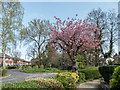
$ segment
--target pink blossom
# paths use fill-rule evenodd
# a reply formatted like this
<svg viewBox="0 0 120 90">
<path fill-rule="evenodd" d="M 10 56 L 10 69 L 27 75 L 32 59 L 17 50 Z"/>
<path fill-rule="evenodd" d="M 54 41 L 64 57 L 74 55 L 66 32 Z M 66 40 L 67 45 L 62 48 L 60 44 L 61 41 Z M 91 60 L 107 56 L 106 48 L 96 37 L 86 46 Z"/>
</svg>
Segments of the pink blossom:
<svg viewBox="0 0 120 90">
<path fill-rule="evenodd" d="M 73 58 L 78 55 L 74 55 L 73 55 L 72 51 L 76 51 L 78 48 L 81 49 L 76 52 L 78 54 L 79 52 L 82 53 L 82 52 L 87 53 L 87 50 L 94 50 L 95 48 L 95 47 L 99 49 L 101 48 L 98 46 L 100 43 L 101 42 L 97 39 L 95 39 L 95 34 L 94 32 L 98 30 L 100 30 L 91 24 L 89 24 L 88 25 L 87 20 L 83 20 L 83 21 L 79 19 L 76 18 L 72 19 L 70 19 L 68 16 L 67 20 L 60 20 L 60 18 L 56 18 L 56 15 L 55 17 L 57 25 L 56 24 L 52 24 L 50 28 L 49 28 L 51 31 L 51 33 L 49 33 L 50 39 L 49 38 L 50 43 L 52 43 L 54 47 L 56 46 L 55 45 L 60 48 L 56 48 L 57 49 L 61 48 L 62 49 L 64 48 L 66 53 L 68 53 L 68 51 L 72 58 Z M 88 57 L 90 54 L 89 52 Z M 78 16 L 78 14 L 75 15 Z M 93 51 L 94 53 L 96 52 L 94 51 Z M 68 20 L 69 18 L 70 20 Z"/>
<path fill-rule="evenodd" d="M 95 52 L 94 50 L 93 52 Z"/>
<path fill-rule="evenodd" d="M 71 49 L 71 51 L 74 51 L 74 49 Z"/>
<path fill-rule="evenodd" d="M 76 56 L 74 56 L 74 59 L 76 59 Z"/>
<path fill-rule="evenodd" d="M 90 56 L 90 53 L 87 55 Z"/>
</svg>

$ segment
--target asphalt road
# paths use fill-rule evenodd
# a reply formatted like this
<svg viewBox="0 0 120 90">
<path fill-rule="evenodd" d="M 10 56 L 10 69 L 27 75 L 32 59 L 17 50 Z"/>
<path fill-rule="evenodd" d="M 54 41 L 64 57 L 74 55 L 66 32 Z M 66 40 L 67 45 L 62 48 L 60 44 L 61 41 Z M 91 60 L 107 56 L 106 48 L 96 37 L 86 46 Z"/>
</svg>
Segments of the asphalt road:
<svg viewBox="0 0 120 90">
<path fill-rule="evenodd" d="M 1 79 L 0 78 L 0 83 L 14 82 L 19 81 L 23 81 L 27 79 L 41 77 L 45 78 L 52 77 L 56 77 L 54 76 L 58 73 L 28 73 L 20 72 L 20 70 L 19 69 L 15 69 L 13 70 L 8 70 L 8 72 L 6 73 L 10 74 L 11 74 L 11 75 L 5 78 Z"/>
</svg>

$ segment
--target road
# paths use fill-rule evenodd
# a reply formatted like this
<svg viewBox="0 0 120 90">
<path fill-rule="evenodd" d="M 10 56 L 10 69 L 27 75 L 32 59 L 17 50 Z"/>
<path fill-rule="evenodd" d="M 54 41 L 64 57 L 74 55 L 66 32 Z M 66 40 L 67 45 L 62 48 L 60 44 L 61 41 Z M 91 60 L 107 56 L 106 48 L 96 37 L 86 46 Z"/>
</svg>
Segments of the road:
<svg viewBox="0 0 120 90">
<path fill-rule="evenodd" d="M 54 76 L 58 73 L 28 73 L 20 72 L 20 70 L 19 69 L 15 69 L 13 70 L 8 70 L 8 72 L 6 73 L 10 74 L 11 74 L 11 75 L 5 78 L 1 79 L 0 78 L 0 83 L 13 82 L 19 81 L 23 81 L 27 79 L 41 77 L 45 78 L 52 77 L 56 77 Z"/>
</svg>

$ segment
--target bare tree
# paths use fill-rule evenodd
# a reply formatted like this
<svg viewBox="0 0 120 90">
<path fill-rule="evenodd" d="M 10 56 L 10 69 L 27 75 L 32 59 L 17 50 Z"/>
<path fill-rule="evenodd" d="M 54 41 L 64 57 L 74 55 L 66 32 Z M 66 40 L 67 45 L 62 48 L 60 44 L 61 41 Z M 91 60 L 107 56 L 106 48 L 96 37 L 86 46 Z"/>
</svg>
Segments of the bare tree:
<svg viewBox="0 0 120 90">
<path fill-rule="evenodd" d="M 16 40 L 17 42 L 16 33 L 18 31 L 20 26 L 21 26 L 22 22 L 23 14 L 24 13 L 23 8 L 20 3 L 21 2 L 14 2 L 11 0 L 11 2 L 0 2 L 1 7 L 0 12 L 1 12 L 0 14 L 2 17 L 0 19 L 1 19 L 0 22 L 2 28 L 1 28 L 0 32 L 0 36 L 2 44 L 2 48 L 3 60 L 3 68 L 5 68 L 5 64 L 4 63 L 5 59 L 5 55 L 6 51 L 10 50 L 12 47 L 12 46 L 16 46 Z"/>
<path fill-rule="evenodd" d="M 89 19 L 87 20 L 94 24 L 99 28 L 101 29 L 101 31 L 97 33 L 99 33 L 98 39 L 102 42 L 100 44 L 101 50 L 99 51 L 97 51 L 96 57 L 95 61 L 96 59 L 96 63 L 98 63 L 99 57 L 101 52 L 102 55 L 105 59 L 109 57 L 111 57 L 111 56 L 113 52 L 113 46 L 115 42 L 117 37 L 116 38 L 117 32 L 117 16 L 114 11 L 109 11 L 107 12 L 103 11 L 99 8 L 100 9 L 95 10 L 97 9 L 94 9 L 89 13 L 87 17 Z"/>
<path fill-rule="evenodd" d="M 23 37 L 24 42 L 25 40 L 25 45 L 28 45 L 29 49 L 30 47 L 32 48 L 28 50 L 29 53 L 27 54 L 37 57 L 39 57 L 40 64 L 39 62 L 40 66 L 42 63 L 42 58 L 41 57 L 43 52 L 44 52 L 47 41 L 48 29 L 48 27 L 49 21 L 45 20 L 35 19 L 34 20 L 29 22 L 29 24 L 28 28 L 22 30 L 21 33 Z"/>
<path fill-rule="evenodd" d="M 17 50 L 13 51 L 12 50 L 11 56 L 14 57 L 19 57 L 20 59 L 21 55 L 21 52 Z"/>
<path fill-rule="evenodd" d="M 107 45 L 106 48 L 107 51 L 106 52 L 103 50 L 101 50 L 102 53 L 105 59 L 106 58 L 111 57 L 111 55 L 112 55 L 114 51 L 113 48 L 114 44 L 117 44 L 118 38 L 118 31 L 117 27 L 118 29 L 117 25 L 118 17 L 117 19 L 117 14 L 113 11 L 109 11 L 107 14 L 107 26 L 105 35 L 106 39 L 106 41 L 104 45 Z"/>
</svg>

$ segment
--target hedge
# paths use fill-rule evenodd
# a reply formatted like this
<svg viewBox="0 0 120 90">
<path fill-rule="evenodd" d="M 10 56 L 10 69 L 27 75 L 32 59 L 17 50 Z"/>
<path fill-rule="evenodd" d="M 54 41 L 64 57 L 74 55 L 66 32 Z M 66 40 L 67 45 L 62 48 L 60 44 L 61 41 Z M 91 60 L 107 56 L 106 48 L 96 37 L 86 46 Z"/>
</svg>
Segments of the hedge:
<svg viewBox="0 0 120 90">
<path fill-rule="evenodd" d="M 99 71 L 97 67 L 88 67 L 90 68 L 83 69 L 79 69 L 79 73 L 84 73 L 85 75 L 85 79 L 88 80 L 93 79 L 97 79 L 101 76 L 100 75 Z"/>
<path fill-rule="evenodd" d="M 109 83 L 109 81 L 112 77 L 112 75 L 114 71 L 115 68 L 119 66 L 115 65 L 106 65 L 108 66 L 103 66 L 99 67 L 99 71 L 102 76 L 103 77 L 105 82 Z"/>
<path fill-rule="evenodd" d="M 16 69 L 18 67 L 16 66 L 9 66 L 5 68 L 9 69 Z"/>
</svg>

